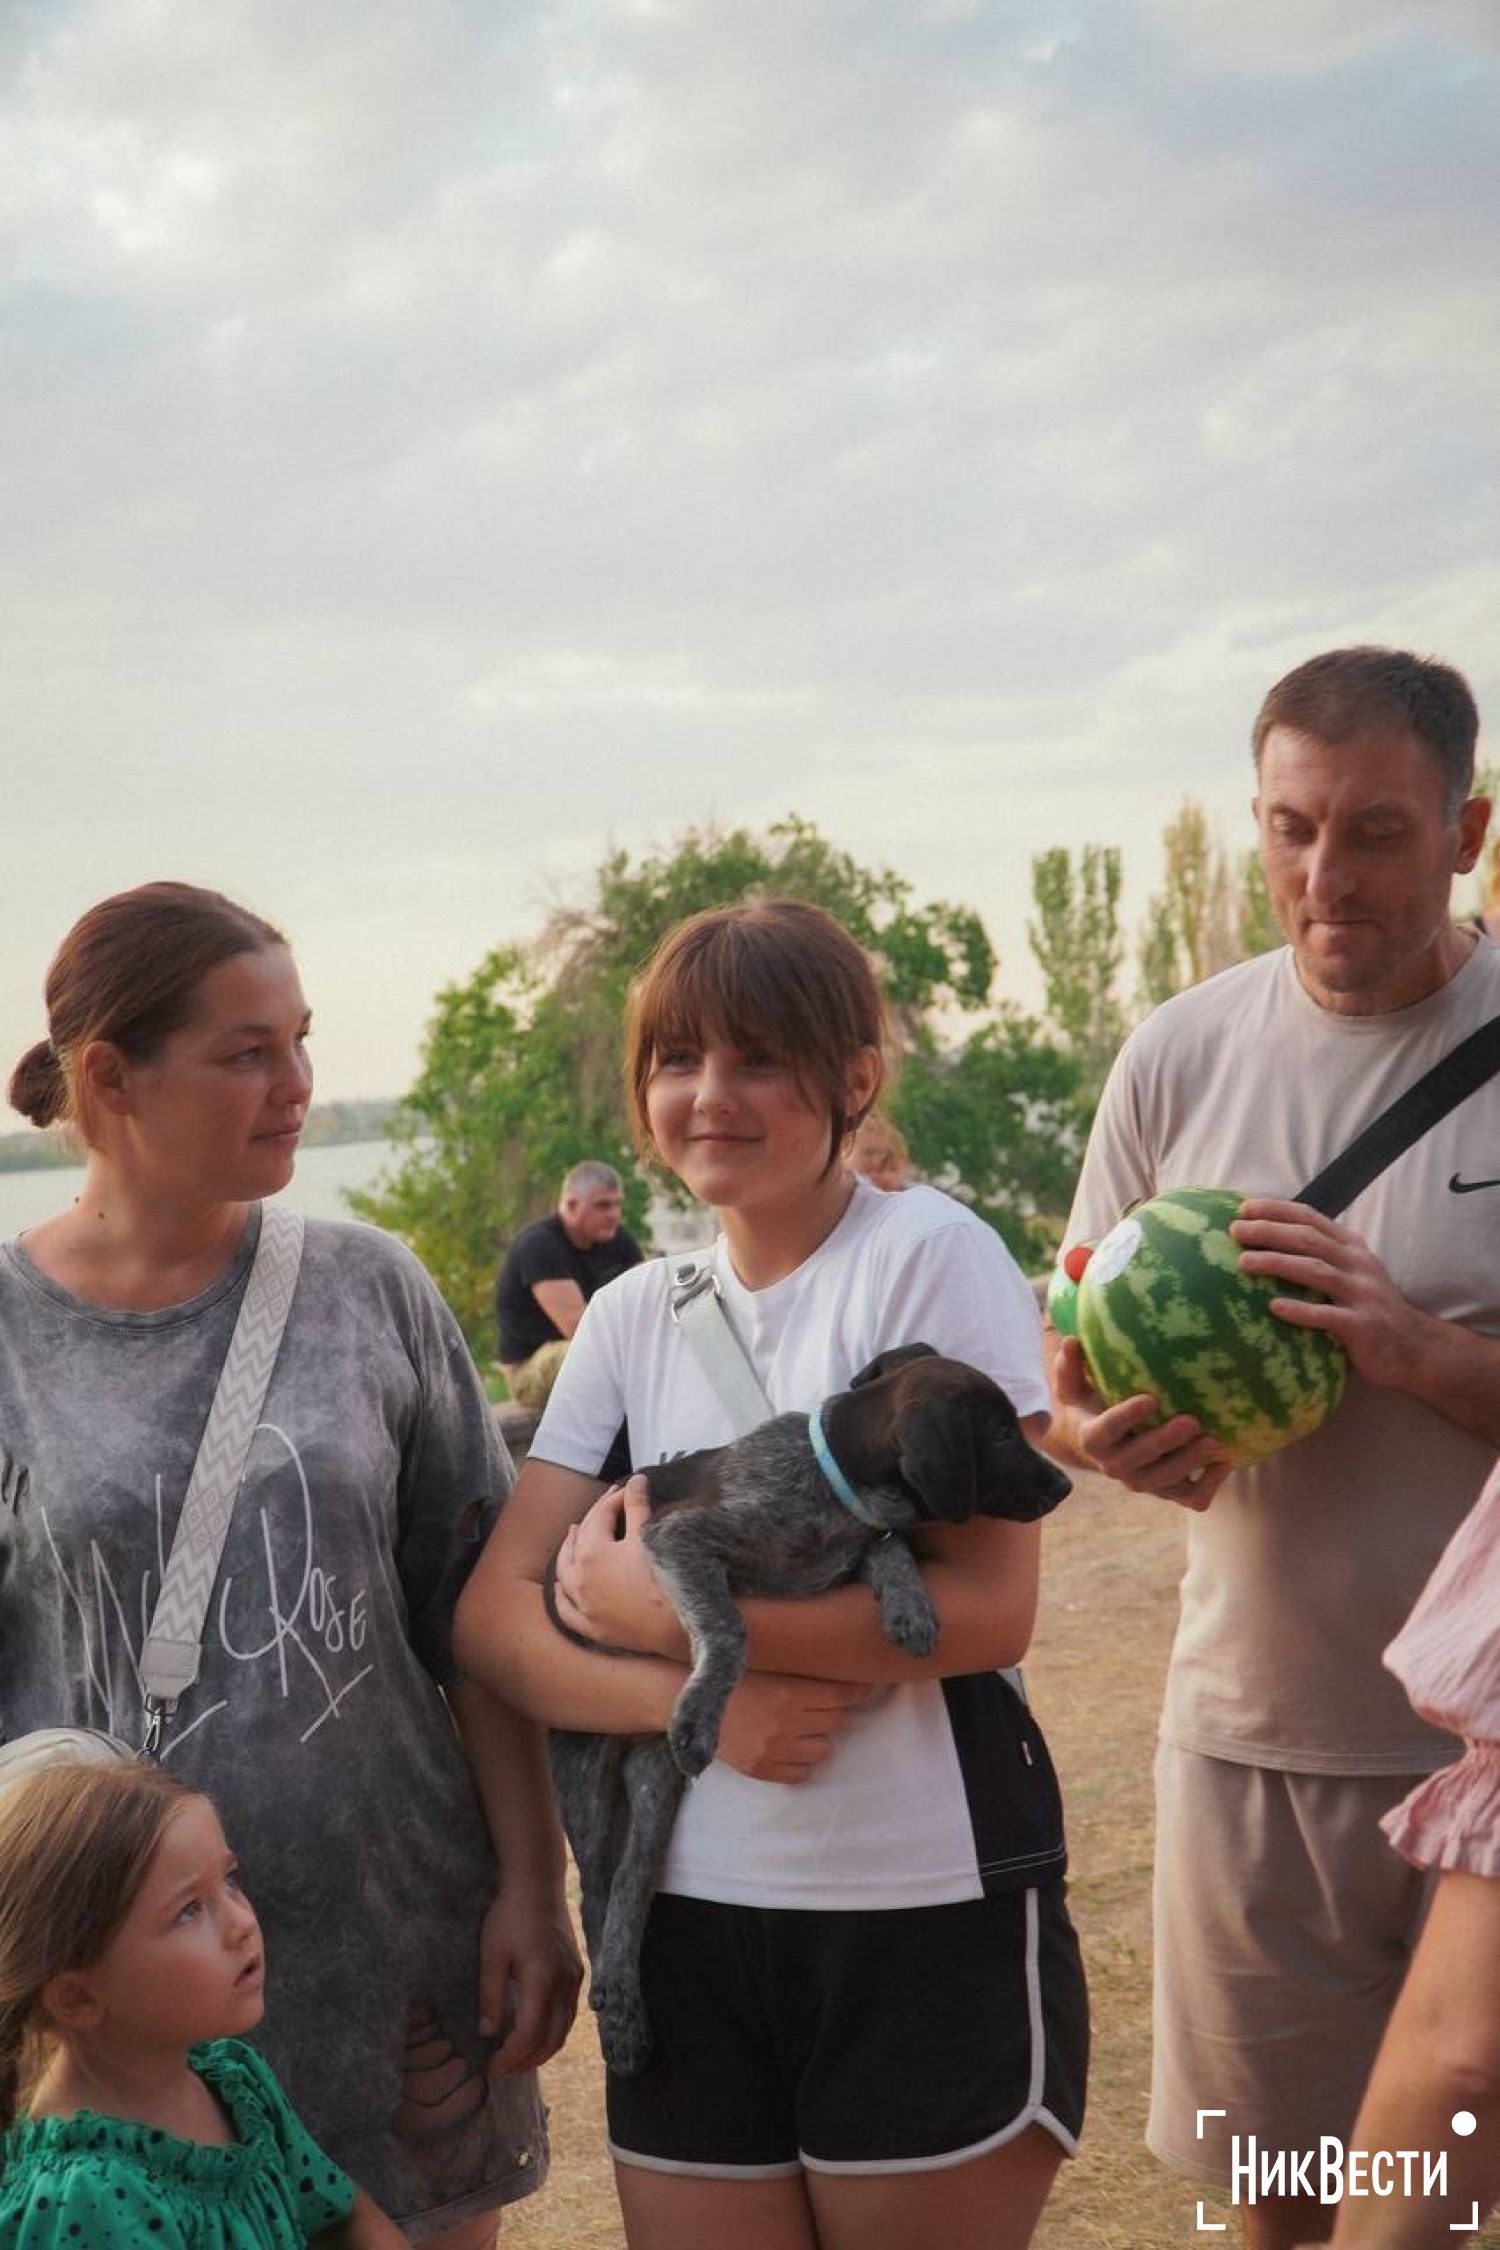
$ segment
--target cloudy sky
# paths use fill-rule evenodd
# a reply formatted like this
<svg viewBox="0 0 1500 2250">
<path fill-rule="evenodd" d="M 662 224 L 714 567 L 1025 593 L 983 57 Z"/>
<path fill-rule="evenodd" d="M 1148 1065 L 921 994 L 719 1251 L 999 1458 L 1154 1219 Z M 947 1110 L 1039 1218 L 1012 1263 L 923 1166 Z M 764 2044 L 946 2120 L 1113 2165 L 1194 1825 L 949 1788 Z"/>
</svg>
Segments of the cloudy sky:
<svg viewBox="0 0 1500 2250">
<path fill-rule="evenodd" d="M 251 0 L 8 0 L 0 15 L 0 248 L 3 258 L 0 742 L 5 854 L 0 1061 L 40 1036 L 44 963 L 72 917 L 102 892 L 164 873 L 219 883 L 286 926 L 301 954 L 326 1095 L 399 1092 L 434 989 L 580 891 L 606 848 L 660 845 L 690 820 L 768 822 L 795 808 L 852 851 L 983 911 L 1003 951 L 1002 989 L 1035 998 L 1024 942 L 1030 854 L 1054 842 L 1119 842 L 1137 904 L 1154 883 L 1159 828 L 1191 793 L 1233 842 L 1249 841 L 1246 726 L 1266 684 L 1320 645 L 1392 639 L 1459 662 L 1500 735 L 1500 13 L 1491 0 Z"/>
</svg>

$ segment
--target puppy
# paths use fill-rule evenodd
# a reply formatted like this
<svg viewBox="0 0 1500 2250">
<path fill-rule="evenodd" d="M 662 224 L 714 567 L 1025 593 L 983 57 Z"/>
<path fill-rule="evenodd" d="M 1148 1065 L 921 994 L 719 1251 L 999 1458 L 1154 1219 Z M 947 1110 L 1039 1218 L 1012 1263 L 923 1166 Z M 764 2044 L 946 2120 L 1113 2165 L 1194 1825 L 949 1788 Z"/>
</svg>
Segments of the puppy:
<svg viewBox="0 0 1500 2250">
<path fill-rule="evenodd" d="M 917 1344 L 882 1353 L 813 1416 L 782 1413 L 731 1445 L 682 1456 L 646 1471 L 653 1513 L 642 1534 L 649 1558 L 688 1631 L 692 1665 L 663 1737 L 552 1733 L 552 1770 L 559 1807 L 580 1874 L 583 1921 L 602 2048 L 612 2069 L 633 2076 L 647 2061 L 651 2040 L 638 1977 L 644 1923 L 685 1781 L 704 1771 L 714 1754 L 725 1705 L 745 1667 L 746 1635 L 736 1596 L 809 1596 L 856 1578 L 871 1585 L 888 1636 L 909 1654 L 927 1656 L 937 1644 L 938 1625 L 914 1556 L 901 1533 L 923 1522 L 960 1523 L 976 1515 L 1031 1521 L 1051 1510 L 1071 1489 L 1067 1476 L 1028 1444 L 1005 1392 L 983 1373 Z M 545 1593 L 554 1622 L 567 1631 L 557 1615 L 550 1569 Z"/>
</svg>

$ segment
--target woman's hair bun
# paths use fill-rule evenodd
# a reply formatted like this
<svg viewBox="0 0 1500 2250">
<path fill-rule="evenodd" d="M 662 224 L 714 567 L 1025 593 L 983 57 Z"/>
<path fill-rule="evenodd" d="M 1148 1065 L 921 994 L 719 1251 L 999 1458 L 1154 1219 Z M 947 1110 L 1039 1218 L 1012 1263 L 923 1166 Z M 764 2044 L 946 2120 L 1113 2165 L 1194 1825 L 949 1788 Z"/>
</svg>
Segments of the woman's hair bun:
<svg viewBox="0 0 1500 2250">
<path fill-rule="evenodd" d="M 11 1076 L 9 1094 L 11 1105 L 37 1127 L 45 1128 L 61 1120 L 67 1114 L 68 1102 L 67 1082 L 60 1059 L 49 1041 L 38 1042 L 24 1054 Z"/>
</svg>

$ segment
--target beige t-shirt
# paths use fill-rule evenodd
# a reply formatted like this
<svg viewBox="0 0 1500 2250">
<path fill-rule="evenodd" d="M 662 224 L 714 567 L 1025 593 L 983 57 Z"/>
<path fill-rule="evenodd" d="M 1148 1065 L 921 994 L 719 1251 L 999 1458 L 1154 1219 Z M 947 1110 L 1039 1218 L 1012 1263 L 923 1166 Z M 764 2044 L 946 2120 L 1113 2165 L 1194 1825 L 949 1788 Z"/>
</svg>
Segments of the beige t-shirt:
<svg viewBox="0 0 1500 2250">
<path fill-rule="evenodd" d="M 1494 1463 L 1494 1448 L 1405 1394 L 1373 1387 L 1352 1373 L 1340 1408 L 1315 1435 L 1228 1479 L 1205 1514 L 1190 1518 L 1188 1558 L 1162 1723 L 1163 1738 L 1208 1755 L 1280 1769 L 1350 1775 L 1427 1771 L 1453 1756 L 1453 1740 L 1419 1720 L 1380 1660 Z M 1500 1009 L 1500 948 L 1483 941 L 1447 986 L 1411 1008 L 1378 1017 L 1329 1014 L 1302 991 L 1289 948 L 1240 965 L 1165 1004 L 1132 1034 L 1112 1071 L 1091 1137 L 1066 1239 L 1097 1238 L 1131 1202 L 1172 1186 L 1217 1186 L 1291 1196 L 1454 1045 Z M 1370 1244 L 1409 1301 L 1434 1314 L 1500 1336 L 1500 1078 L 1495 1078 L 1428 1132 L 1340 1214 Z"/>
</svg>

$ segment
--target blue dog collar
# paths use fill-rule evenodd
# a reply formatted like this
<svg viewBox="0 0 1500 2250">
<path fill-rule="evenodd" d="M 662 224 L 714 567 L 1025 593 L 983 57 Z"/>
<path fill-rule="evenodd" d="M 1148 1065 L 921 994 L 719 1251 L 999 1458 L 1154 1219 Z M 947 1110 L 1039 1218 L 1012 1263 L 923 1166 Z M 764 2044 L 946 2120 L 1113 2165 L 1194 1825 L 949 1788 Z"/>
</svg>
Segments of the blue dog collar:
<svg viewBox="0 0 1500 2250">
<path fill-rule="evenodd" d="M 871 1528 L 882 1530 L 887 1528 L 864 1504 L 834 1457 L 828 1442 L 822 1421 L 822 1407 L 818 1406 L 808 1416 L 808 1434 L 814 1457 L 832 1491 L 844 1507 L 862 1523 Z"/>
</svg>

